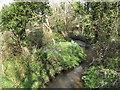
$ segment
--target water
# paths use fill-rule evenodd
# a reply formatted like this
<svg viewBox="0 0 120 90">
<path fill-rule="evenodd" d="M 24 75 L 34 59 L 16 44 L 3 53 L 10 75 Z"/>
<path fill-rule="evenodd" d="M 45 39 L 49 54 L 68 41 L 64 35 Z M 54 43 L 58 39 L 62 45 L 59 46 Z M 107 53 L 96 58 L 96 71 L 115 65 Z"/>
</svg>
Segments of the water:
<svg viewBox="0 0 120 90">
<path fill-rule="evenodd" d="M 81 75 L 84 70 L 82 67 L 83 66 L 80 66 L 76 68 L 71 71 L 67 71 L 63 72 L 59 75 L 57 76 L 50 82 L 46 85 L 46 88 L 82 88 L 83 87 L 83 83 L 81 79 Z"/>
<path fill-rule="evenodd" d="M 78 40 L 74 40 L 77 44 L 81 46 L 87 48 L 85 49 L 90 48 L 90 45 L 85 43 L 85 42 Z"/>
<path fill-rule="evenodd" d="M 78 67 L 75 68 L 75 69 L 67 71 L 65 71 L 60 74 L 56 76 L 55 77 L 52 81 L 47 83 L 46 88 L 82 88 L 84 84 L 83 83 L 82 78 L 81 80 L 82 74 L 83 72 L 87 70 L 87 68 L 86 63 L 88 65 L 87 63 L 89 63 L 89 60 L 88 60 L 85 62 L 86 64 L 83 64 Z M 85 47 L 90 47 L 90 45 L 86 44 L 86 43 L 79 40 L 73 40 L 79 45 Z M 90 53 L 91 53 L 90 50 L 91 52 L 90 48 L 86 48 L 85 52 Z M 86 59 L 91 59 L 89 58 L 91 57 L 88 58 Z"/>
</svg>

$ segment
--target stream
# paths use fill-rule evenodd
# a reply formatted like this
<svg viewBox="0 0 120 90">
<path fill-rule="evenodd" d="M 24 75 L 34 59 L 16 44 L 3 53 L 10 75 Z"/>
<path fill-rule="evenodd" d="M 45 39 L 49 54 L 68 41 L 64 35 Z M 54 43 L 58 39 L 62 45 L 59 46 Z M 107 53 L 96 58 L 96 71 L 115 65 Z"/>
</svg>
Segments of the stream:
<svg viewBox="0 0 120 90">
<path fill-rule="evenodd" d="M 52 82 L 49 82 L 47 88 L 82 88 L 83 87 L 83 83 L 80 76 L 81 76 L 81 75 L 83 71 L 83 70 L 82 66 L 80 66 L 71 71 L 67 71 L 63 72 L 59 75 L 56 76 Z"/>
<path fill-rule="evenodd" d="M 47 83 L 46 88 L 82 88 L 84 84 L 83 83 L 82 78 L 81 80 L 82 76 L 81 78 L 83 72 L 88 68 L 83 64 L 81 64 L 81 65 L 72 70 L 62 72 L 62 73 L 56 76 L 55 77 L 52 81 Z M 77 40 L 74 41 L 79 45 L 83 47 L 84 47 L 88 46 L 86 47 L 90 46 L 85 43 L 81 41 Z"/>
</svg>

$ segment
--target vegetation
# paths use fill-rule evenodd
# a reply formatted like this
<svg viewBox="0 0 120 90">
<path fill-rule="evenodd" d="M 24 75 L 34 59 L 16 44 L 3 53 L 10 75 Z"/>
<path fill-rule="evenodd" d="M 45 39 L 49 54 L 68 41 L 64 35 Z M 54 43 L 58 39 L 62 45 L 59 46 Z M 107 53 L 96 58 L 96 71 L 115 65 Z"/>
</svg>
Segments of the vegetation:
<svg viewBox="0 0 120 90">
<path fill-rule="evenodd" d="M 49 8 L 50 7 L 46 4 L 48 3 L 38 2 L 14 2 L 16 3 L 12 3 L 8 8 L 8 6 L 4 6 L 1 12 L 1 16 L 2 20 L 1 21 L 1 25 L 2 31 L 10 31 L 14 34 L 15 38 L 15 39 L 18 43 L 19 44 L 23 43 L 21 44 L 25 45 L 24 44 L 26 45 L 27 44 L 25 31 L 27 23 L 31 21 L 31 18 L 34 19 L 33 17 L 34 17 L 40 13 L 43 16 L 40 18 L 39 19 L 40 20 L 39 23 L 43 21 L 45 17 L 45 15 L 48 13 L 46 12 Z M 24 41 L 25 42 L 20 42 L 23 41 L 24 39 Z M 39 18 L 35 18 L 37 19 Z"/>
<path fill-rule="evenodd" d="M 101 42 L 105 42 L 109 40 L 109 38 L 113 38 L 111 37 L 116 36 L 119 34 L 118 27 L 118 23 L 119 19 L 118 17 L 119 13 L 118 4 L 117 2 L 88 2 L 84 3 L 83 7 L 78 1 L 75 5 L 75 9 L 76 15 L 77 17 L 81 17 L 80 24 L 81 29 L 82 27 L 81 31 L 81 35 L 82 34 L 86 37 L 91 38 L 92 42 L 90 43 L 96 43 L 97 41 Z"/>
<path fill-rule="evenodd" d="M 81 64 L 81 62 L 90 62 L 88 69 L 84 72 L 82 77 L 84 84 L 84 88 L 104 88 L 119 87 L 119 81 L 120 75 L 119 71 L 120 53 L 120 35 L 119 26 L 120 22 L 119 13 L 120 15 L 119 6 L 119 2 L 88 2 L 82 3 L 78 2 L 72 3 L 67 3 L 63 2 L 59 5 L 55 4 L 49 4 L 49 2 L 13 2 L 8 6 L 4 6 L 0 12 L 0 36 L 1 34 L 0 41 L 0 60 L 2 67 L 2 87 L 5 88 L 45 88 L 45 84 L 51 81 L 56 74 L 60 74 L 63 70 L 67 70 L 75 68 Z M 80 46 L 73 40 L 78 40 L 83 41 L 88 44 L 90 44 L 90 49 L 86 50 L 86 48 Z"/>
<path fill-rule="evenodd" d="M 103 43 L 97 44 L 94 46 L 94 50 L 93 50 L 96 55 L 94 55 L 92 59 L 94 63 L 92 64 L 94 65 L 90 66 L 88 70 L 84 73 L 83 74 L 83 80 L 85 83 L 85 87 L 90 88 L 119 88 L 119 66 L 120 58 L 119 53 L 120 55 L 120 49 L 118 49 L 120 45 L 119 42 L 114 42 L 110 43 L 106 42 L 108 43 Z"/>
<path fill-rule="evenodd" d="M 27 55 L 22 56 L 19 58 L 9 58 L 2 64 L 6 64 L 4 66 L 5 70 L 4 72 L 5 76 L 2 77 L 4 81 L 3 82 L 3 87 L 13 87 L 28 88 L 43 87 L 45 83 L 51 80 L 54 75 L 58 73 L 58 74 L 63 70 L 65 70 L 76 67 L 77 66 L 81 63 L 80 62 L 85 60 L 85 55 L 82 48 L 77 45 L 76 43 L 72 42 L 59 42 L 61 43 L 57 43 L 54 45 L 49 45 L 44 47 L 39 50 L 36 51 L 35 55 L 35 59 L 33 60 L 29 59 L 32 57 L 29 55 L 25 56 Z"/>
<path fill-rule="evenodd" d="M 115 70 L 108 68 L 103 67 L 105 66 L 95 66 L 97 67 L 93 66 L 88 69 L 88 72 L 84 73 L 85 76 L 83 76 L 85 84 L 85 87 L 88 88 L 117 88 L 119 87 L 118 83 L 119 81 L 118 77 L 119 78 L 117 74 L 118 74 L 118 73 L 114 71 Z"/>
</svg>

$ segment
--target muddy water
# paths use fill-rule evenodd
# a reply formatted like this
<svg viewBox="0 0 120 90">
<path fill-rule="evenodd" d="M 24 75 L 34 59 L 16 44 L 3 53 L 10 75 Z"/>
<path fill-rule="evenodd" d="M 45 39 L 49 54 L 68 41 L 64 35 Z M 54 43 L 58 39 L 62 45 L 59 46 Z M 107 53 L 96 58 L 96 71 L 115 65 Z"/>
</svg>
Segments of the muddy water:
<svg viewBox="0 0 120 90">
<path fill-rule="evenodd" d="M 66 71 L 57 76 L 52 80 L 54 81 L 49 82 L 46 87 L 47 88 L 82 88 L 83 87 L 83 83 L 81 77 L 82 72 L 83 74 L 84 68 L 83 70 L 82 66 L 80 66 L 71 71 Z"/>
</svg>

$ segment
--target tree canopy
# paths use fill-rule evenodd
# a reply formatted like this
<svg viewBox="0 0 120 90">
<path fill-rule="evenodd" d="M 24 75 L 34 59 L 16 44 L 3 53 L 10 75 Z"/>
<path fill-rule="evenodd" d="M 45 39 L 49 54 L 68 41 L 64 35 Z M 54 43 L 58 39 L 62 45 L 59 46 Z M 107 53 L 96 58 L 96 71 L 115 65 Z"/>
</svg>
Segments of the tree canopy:
<svg viewBox="0 0 120 90">
<path fill-rule="evenodd" d="M 15 2 L 11 4 L 9 5 L 11 6 L 4 6 L 1 11 L 1 18 L 2 16 L 1 23 L 2 29 L 0 30 L 5 31 L 11 31 L 13 32 L 15 36 L 19 37 L 21 40 L 24 39 L 25 39 L 25 31 L 26 25 L 30 20 L 33 17 L 39 14 L 43 15 L 44 16 L 46 13 L 47 15 L 47 11 L 45 11 L 49 9 L 49 8 L 48 4 L 45 2 Z M 41 19 L 42 20 L 43 17 Z"/>
</svg>

